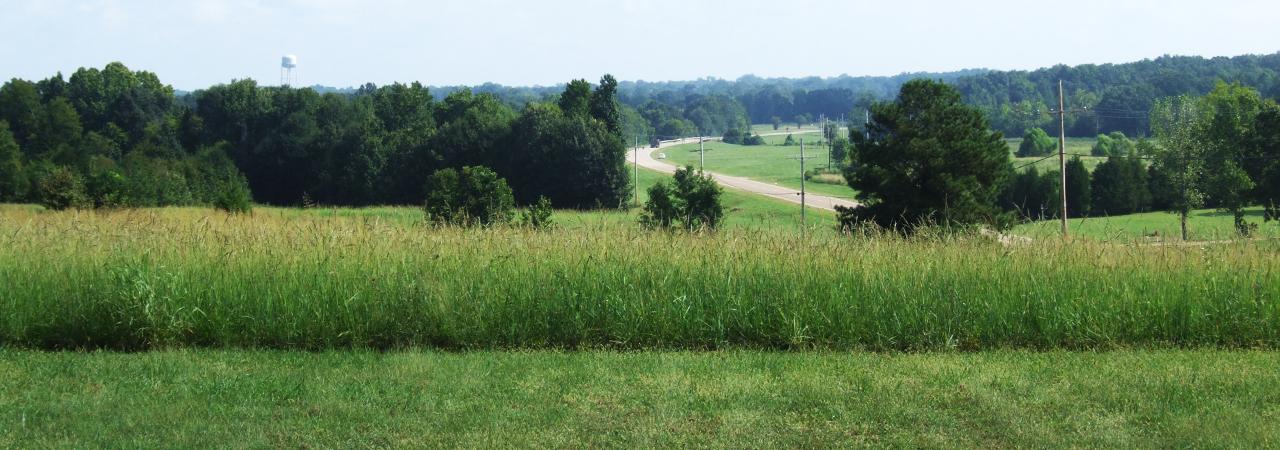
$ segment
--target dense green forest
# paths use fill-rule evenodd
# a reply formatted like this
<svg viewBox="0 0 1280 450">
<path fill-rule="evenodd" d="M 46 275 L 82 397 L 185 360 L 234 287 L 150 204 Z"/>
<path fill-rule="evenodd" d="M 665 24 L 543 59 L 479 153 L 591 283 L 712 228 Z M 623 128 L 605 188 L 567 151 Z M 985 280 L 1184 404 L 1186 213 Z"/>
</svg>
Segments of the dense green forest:
<svg viewBox="0 0 1280 450">
<path fill-rule="evenodd" d="M 320 93 L 308 88 L 264 87 L 251 80 L 235 81 L 178 97 L 152 73 L 132 71 L 117 62 L 102 69 L 80 69 L 65 80 L 60 74 L 38 82 L 13 79 L 0 88 L 0 201 L 33 201 L 54 207 L 216 204 L 247 198 L 246 185 L 257 202 L 285 205 L 310 204 L 354 205 L 385 204 L 420 204 L 426 196 L 426 179 L 437 170 L 467 166 L 487 166 L 506 178 L 519 202 L 530 203 L 544 196 L 559 207 L 617 207 L 626 201 L 630 182 L 626 169 L 614 78 L 606 75 L 596 87 L 580 79 L 568 84 L 554 102 L 532 102 L 518 111 L 495 96 L 458 90 L 438 101 L 420 84 L 364 87 L 351 94 Z"/>
<path fill-rule="evenodd" d="M 643 134 L 672 137 L 697 134 L 718 135 L 743 124 L 812 122 L 823 116 L 834 119 L 844 116 L 858 127 L 870 103 L 892 99 L 904 82 L 920 78 L 940 80 L 957 87 L 966 103 L 982 109 L 994 129 L 1008 136 L 1021 136 L 1028 129 L 1038 127 L 1055 136 L 1059 125 L 1051 111 L 1058 107 L 1057 81 L 1064 80 L 1068 110 L 1079 110 L 1066 116 L 1067 136 L 1090 137 L 1119 131 L 1131 137 L 1151 135 L 1148 113 L 1157 99 L 1181 95 L 1206 95 L 1218 81 L 1241 84 L 1256 90 L 1269 99 L 1280 97 L 1280 54 L 1212 58 L 1169 56 L 1123 64 L 1059 66 L 1031 71 L 970 70 L 944 73 L 913 73 L 887 77 L 851 77 L 787 79 L 746 76 L 732 80 L 710 78 L 684 82 L 620 82 L 618 94 L 625 110 L 632 110 L 644 119 L 627 126 L 628 135 Z M 488 84 L 475 88 L 479 92 L 491 93 L 516 106 L 555 96 L 558 87 L 524 88 Z M 436 89 L 437 93 L 455 91 L 460 87 Z"/>
</svg>

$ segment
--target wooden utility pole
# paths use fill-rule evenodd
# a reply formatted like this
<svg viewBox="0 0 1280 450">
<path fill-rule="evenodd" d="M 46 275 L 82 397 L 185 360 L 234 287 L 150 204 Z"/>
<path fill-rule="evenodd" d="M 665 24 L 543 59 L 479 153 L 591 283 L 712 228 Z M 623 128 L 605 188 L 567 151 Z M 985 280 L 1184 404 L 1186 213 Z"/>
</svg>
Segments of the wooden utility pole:
<svg viewBox="0 0 1280 450">
<path fill-rule="evenodd" d="M 1060 211 L 1062 237 L 1066 239 L 1068 235 L 1067 185 L 1066 181 L 1065 158 L 1065 103 L 1063 81 L 1059 80 L 1059 100 L 1060 138 L 1059 149 L 1060 171 L 1061 209 Z"/>
<path fill-rule="evenodd" d="M 699 142 L 700 164 L 700 170 L 705 170 L 705 156 L 704 139 L 701 132 L 699 132 Z"/>
<path fill-rule="evenodd" d="M 637 135 L 635 148 L 633 150 L 633 164 L 634 168 L 633 185 L 633 201 L 636 206 L 640 205 L 638 194 L 638 186 L 639 182 L 638 177 L 638 151 L 640 147 L 640 135 Z"/>
<path fill-rule="evenodd" d="M 793 159 L 799 159 L 800 163 L 800 183 L 801 189 L 800 193 L 801 205 L 801 230 L 803 235 L 805 230 L 806 218 L 806 197 L 805 174 L 805 160 L 813 157 L 805 155 L 805 147 L 803 137 L 800 140 L 800 155 L 797 157 L 790 157 Z"/>
</svg>

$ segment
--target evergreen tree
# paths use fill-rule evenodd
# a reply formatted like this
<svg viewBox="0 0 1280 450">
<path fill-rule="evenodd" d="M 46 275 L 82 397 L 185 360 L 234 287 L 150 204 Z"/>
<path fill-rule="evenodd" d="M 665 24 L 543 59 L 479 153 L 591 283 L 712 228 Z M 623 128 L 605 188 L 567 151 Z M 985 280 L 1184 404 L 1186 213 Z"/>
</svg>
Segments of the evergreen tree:
<svg viewBox="0 0 1280 450">
<path fill-rule="evenodd" d="M 875 104 L 871 109 L 870 140 L 856 134 L 852 165 L 844 171 L 849 186 L 855 189 L 862 206 L 840 211 L 845 227 L 864 221 L 907 230 L 920 224 L 933 223 L 948 225 L 985 224 L 1002 225 L 1004 221 L 996 202 L 998 193 L 1011 172 L 1008 147 L 1000 133 L 991 131 L 981 111 L 963 104 L 958 91 L 947 85 L 933 80 L 914 80 L 904 84 L 895 102 Z"/>
<path fill-rule="evenodd" d="M 1090 174 L 1079 156 L 1074 156 L 1066 163 L 1067 208 L 1070 217 L 1084 217 L 1088 215 L 1091 207 L 1092 197 L 1091 181 Z"/>
</svg>

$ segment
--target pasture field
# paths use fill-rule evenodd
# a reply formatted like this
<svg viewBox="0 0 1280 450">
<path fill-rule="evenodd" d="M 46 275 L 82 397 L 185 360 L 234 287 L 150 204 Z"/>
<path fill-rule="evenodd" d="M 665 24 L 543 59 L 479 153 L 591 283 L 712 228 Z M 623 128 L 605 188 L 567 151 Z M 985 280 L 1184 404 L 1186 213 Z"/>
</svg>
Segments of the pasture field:
<svg viewBox="0 0 1280 450">
<path fill-rule="evenodd" d="M 799 230 L 801 221 L 799 205 L 725 188 L 721 199 L 726 211 L 724 227 L 731 229 L 780 229 Z M 325 217 L 358 218 L 387 221 L 402 225 L 421 225 L 424 219 L 422 208 L 410 207 L 322 208 L 307 209 L 263 207 L 259 206 L 254 211 L 255 216 L 291 218 L 304 217 Z M 623 227 L 638 224 L 640 208 L 635 207 L 627 210 L 596 210 L 592 211 L 556 210 L 553 219 L 559 227 L 574 229 L 614 226 Z M 641 206 L 648 198 L 647 189 L 660 180 L 671 182 L 671 176 L 642 168 L 639 172 L 638 195 Z M 828 228 L 836 226 L 836 217 L 833 212 L 811 208 L 807 213 L 807 227 Z M 15 205 L 0 205 L 0 213 L 6 208 L 22 208 Z"/>
<path fill-rule="evenodd" d="M 441 229 L 343 214 L 230 216 L 208 210 L 166 209 L 106 213 L 44 212 L 9 207 L 0 223 L 0 331 L 0 347 L 40 349 L 103 348 L 132 350 L 201 347 L 307 349 L 420 347 L 450 349 L 688 349 L 975 350 L 1004 348 L 1081 349 L 1182 346 L 1275 348 L 1280 342 L 1280 256 L 1275 241 L 1229 243 L 1203 247 L 1124 246 L 1087 241 L 1008 246 L 979 237 L 947 236 L 853 238 L 822 227 L 802 238 L 794 230 L 756 229 L 725 230 L 712 236 L 645 232 L 633 224 L 555 229 L 550 231 Z"/>
<path fill-rule="evenodd" d="M 766 134 L 790 132 L 801 133 L 810 132 L 817 133 L 822 130 L 818 125 L 808 124 L 798 128 L 794 122 L 786 122 L 784 121 L 779 129 L 775 130 L 772 124 L 753 124 L 750 131 L 755 134 Z"/>
<path fill-rule="evenodd" d="M 705 142 L 706 171 L 744 177 L 793 189 L 800 189 L 800 162 L 792 158 L 800 154 L 800 146 L 780 146 L 786 136 L 770 136 L 765 138 L 769 145 L 753 146 L 732 145 L 721 142 Z M 699 167 L 699 144 L 695 142 L 652 151 L 654 153 L 665 153 L 669 163 Z M 812 182 L 806 182 L 806 190 L 816 194 L 852 198 L 856 192 L 847 186 Z M 828 151 L 825 146 L 807 146 L 804 155 L 811 157 L 805 164 L 808 170 L 827 166 Z M 797 135 L 797 139 L 802 137 L 807 141 L 821 139 L 821 134 Z"/>
<path fill-rule="evenodd" d="M 1155 242 L 1167 241 L 1176 242 L 1181 240 L 1180 221 L 1178 215 L 1166 212 L 1149 212 L 1111 217 L 1096 217 L 1069 219 L 1068 226 L 1072 234 L 1095 240 L 1127 243 L 1140 241 Z M 1189 239 L 1193 241 L 1214 241 L 1236 239 L 1237 235 L 1231 214 L 1211 209 L 1196 210 L 1188 217 Z M 1038 239 L 1052 239 L 1060 235 L 1060 221 L 1049 220 L 1018 225 L 1011 233 Z M 1280 225 L 1274 222 L 1268 223 L 1263 221 L 1263 209 L 1259 207 L 1246 209 L 1247 221 L 1259 225 L 1254 237 L 1268 239 L 1280 238 Z"/>
<path fill-rule="evenodd" d="M 0 350 L 0 448 L 25 448 L 268 447 L 317 448 L 418 447 L 618 447 L 813 448 L 859 446 L 910 448 L 1270 448 L 1280 440 L 1280 354 L 1273 352 L 1198 350 L 1129 350 L 1097 353 L 1008 351 L 910 354 L 802 352 L 474 352 L 394 351 L 291 352 L 240 350 L 193 350 L 134 353 L 79 353 Z"/>
<path fill-rule="evenodd" d="M 1056 171 L 1060 169 L 1056 147 L 1051 158 L 1046 159 L 1042 156 L 1021 158 L 1015 156 L 1018 149 L 1022 142 L 1021 138 L 1006 139 L 1010 149 L 1011 161 L 1014 167 L 1035 166 L 1039 172 Z M 1084 138 L 1068 137 L 1066 141 L 1065 152 L 1069 161 L 1073 155 L 1085 155 L 1080 158 L 1088 171 L 1092 172 L 1100 163 L 1105 162 L 1107 158 L 1089 156 L 1097 140 L 1096 138 Z M 1055 137 L 1055 146 L 1057 141 Z"/>
</svg>

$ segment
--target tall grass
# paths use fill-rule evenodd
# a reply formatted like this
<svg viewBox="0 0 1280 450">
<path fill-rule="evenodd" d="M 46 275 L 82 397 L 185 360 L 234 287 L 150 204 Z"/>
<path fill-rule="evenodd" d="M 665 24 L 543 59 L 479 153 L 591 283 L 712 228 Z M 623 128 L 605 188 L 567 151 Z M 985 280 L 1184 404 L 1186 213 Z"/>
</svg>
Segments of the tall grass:
<svg viewBox="0 0 1280 450">
<path fill-rule="evenodd" d="M 533 348 L 808 348 L 894 350 L 1018 348 L 1103 348 L 1141 346 L 1280 347 L 1280 253 L 1273 244 L 1249 242 L 1201 247 L 1130 246 L 1084 242 L 1007 247 L 981 238 L 864 239 L 810 234 L 807 238 L 771 231 L 728 231 L 711 237 L 646 233 L 631 225 L 533 232 L 518 230 L 438 230 L 372 216 L 257 215 L 230 216 L 193 208 L 106 213 L 46 213 L 9 209 L 0 214 L 0 346 L 39 348 L 97 348 L 136 349 L 193 346 L 321 349 L 338 347 Z"/>
</svg>

